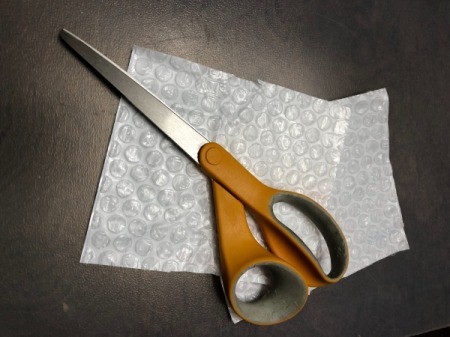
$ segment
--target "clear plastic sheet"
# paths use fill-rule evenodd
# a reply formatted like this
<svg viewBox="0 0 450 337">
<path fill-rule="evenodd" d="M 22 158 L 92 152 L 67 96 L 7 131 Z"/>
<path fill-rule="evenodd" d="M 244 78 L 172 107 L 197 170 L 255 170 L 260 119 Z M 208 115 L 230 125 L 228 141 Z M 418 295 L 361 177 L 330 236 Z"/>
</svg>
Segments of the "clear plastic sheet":
<svg viewBox="0 0 450 337">
<path fill-rule="evenodd" d="M 258 178 L 270 186 L 304 193 L 322 204 L 335 216 L 347 239 L 350 255 L 347 276 L 383 258 L 408 247 L 389 159 L 388 104 L 387 92 L 383 89 L 330 102 L 265 82 L 256 83 L 176 57 L 138 47 L 134 47 L 128 72 L 206 137 L 221 144 Z M 214 221 L 209 181 L 180 149 L 123 99 L 119 105 L 80 262 L 169 272 L 180 271 L 220 274 L 216 245 Z M 277 204 L 276 215 L 305 241 L 326 271 L 330 262 L 326 245 L 312 224 L 286 204 Z M 242 297 L 251 296 L 265 281 L 264 275 L 251 270 L 238 287 Z M 250 227 L 258 241 L 264 244 L 257 227 L 249 216 Z"/>
</svg>

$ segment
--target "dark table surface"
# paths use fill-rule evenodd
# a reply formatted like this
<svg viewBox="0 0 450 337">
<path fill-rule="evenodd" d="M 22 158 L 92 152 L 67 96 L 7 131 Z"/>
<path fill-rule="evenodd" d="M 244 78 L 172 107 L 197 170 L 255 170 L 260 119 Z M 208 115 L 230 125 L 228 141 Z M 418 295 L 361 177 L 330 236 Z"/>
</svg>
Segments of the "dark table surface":
<svg viewBox="0 0 450 337">
<path fill-rule="evenodd" d="M 442 1 L 325 1 L 17 1 L 0 0 L 0 89 L 0 199 L 1 231 L 0 336 L 400 336 L 407 336 L 450 325 L 449 168 L 449 114 L 450 1 Z M 261 79 L 329 100 L 386 87 L 390 98 L 390 156 L 410 249 L 383 260 L 331 287 L 317 290 L 301 314 L 288 322 L 274 327 L 258 327 L 243 323 L 233 325 L 228 316 L 218 278 L 208 275 L 155 272 L 79 264 L 79 258 L 118 102 L 119 96 L 94 75 L 58 40 L 58 31 L 64 27 L 80 35 L 126 68 L 133 43 L 175 55 L 252 80 Z"/>
</svg>

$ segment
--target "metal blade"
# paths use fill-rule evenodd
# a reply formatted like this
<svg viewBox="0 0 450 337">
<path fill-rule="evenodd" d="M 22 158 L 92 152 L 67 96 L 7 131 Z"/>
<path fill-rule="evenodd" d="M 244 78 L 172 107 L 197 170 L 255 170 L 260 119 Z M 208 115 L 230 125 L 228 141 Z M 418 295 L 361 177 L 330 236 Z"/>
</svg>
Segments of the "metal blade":
<svg viewBox="0 0 450 337">
<path fill-rule="evenodd" d="M 198 153 L 201 147 L 210 142 L 187 123 L 175 112 L 113 62 L 105 56 L 85 42 L 67 30 L 63 29 L 60 33 L 61 38 L 118 90 L 139 110 L 154 124 L 169 137 L 196 162 L 198 163 Z"/>
</svg>

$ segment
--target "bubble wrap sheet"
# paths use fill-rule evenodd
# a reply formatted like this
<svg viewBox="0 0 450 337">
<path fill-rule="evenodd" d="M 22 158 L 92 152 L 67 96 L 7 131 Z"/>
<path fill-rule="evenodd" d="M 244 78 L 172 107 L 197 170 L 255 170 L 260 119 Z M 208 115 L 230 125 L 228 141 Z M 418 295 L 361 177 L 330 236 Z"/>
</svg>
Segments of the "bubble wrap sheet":
<svg viewBox="0 0 450 337">
<path fill-rule="evenodd" d="M 384 89 L 330 102 L 265 82 L 256 83 L 176 57 L 134 46 L 128 72 L 209 139 L 220 143 L 260 180 L 271 186 L 303 193 L 323 204 L 336 218 L 347 239 L 350 255 L 348 275 L 394 253 L 408 248 L 389 159 L 388 118 L 388 96 Z M 209 181 L 177 147 L 138 112 L 122 99 L 118 109 L 81 258 L 82 263 L 97 264 L 164 271 L 186 271 L 219 275 L 214 218 Z M 330 267 L 328 252 L 322 238 L 311 224 L 287 204 L 277 204 L 276 215 L 304 240 L 326 271 Z M 241 286 L 240 292 L 251 291 L 252 284 L 265 283 L 264 275 L 249 273 Z M 250 229 L 261 243 L 262 238 L 250 217 Z"/>
</svg>

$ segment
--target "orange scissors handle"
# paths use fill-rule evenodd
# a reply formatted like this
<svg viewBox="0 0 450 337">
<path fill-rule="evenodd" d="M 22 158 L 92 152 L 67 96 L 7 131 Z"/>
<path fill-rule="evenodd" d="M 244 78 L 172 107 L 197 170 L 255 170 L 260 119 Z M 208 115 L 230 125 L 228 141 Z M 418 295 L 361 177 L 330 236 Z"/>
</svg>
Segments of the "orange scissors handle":
<svg viewBox="0 0 450 337">
<path fill-rule="evenodd" d="M 226 296 L 231 306 L 236 313 L 245 320 L 253 324 L 264 325 L 276 324 L 287 320 L 297 314 L 302 308 L 306 302 L 308 294 L 308 288 L 300 273 L 286 262 L 262 247 L 255 239 L 248 228 L 243 204 L 216 182 L 212 181 L 216 220 L 218 235 L 222 282 Z M 250 302 L 240 300 L 236 295 L 236 286 L 240 277 L 248 270 L 254 267 L 263 267 L 270 275 L 274 291 L 270 291 Z"/>
<path fill-rule="evenodd" d="M 265 262 L 270 264 L 284 262 L 286 274 L 295 275 L 308 286 L 316 287 L 336 282 L 341 279 L 347 267 L 348 261 L 348 251 L 344 235 L 331 215 L 321 206 L 309 197 L 300 194 L 274 189 L 262 183 L 248 171 L 230 154 L 219 144 L 211 142 L 204 145 L 200 150 L 198 159 L 201 167 L 213 181 L 213 185 L 220 249 L 224 283 L 228 298 L 236 312 L 242 311 L 239 306 L 233 302 L 234 296 L 231 290 L 243 272 L 251 266 Z M 331 256 L 331 270 L 327 275 L 323 270 L 315 257 L 301 239 L 275 217 L 273 210 L 273 205 L 279 202 L 287 202 L 300 210 L 312 220 L 326 241 Z M 271 253 L 262 248 L 252 237 L 246 222 L 244 207 L 254 216 L 261 229 Z M 274 323 L 270 321 L 256 324 L 276 324 L 282 319 Z M 257 255 L 257 263 L 251 263 Z M 301 300 L 297 299 L 293 300 L 299 304 Z M 247 317 L 241 316 L 248 321 Z"/>
</svg>

